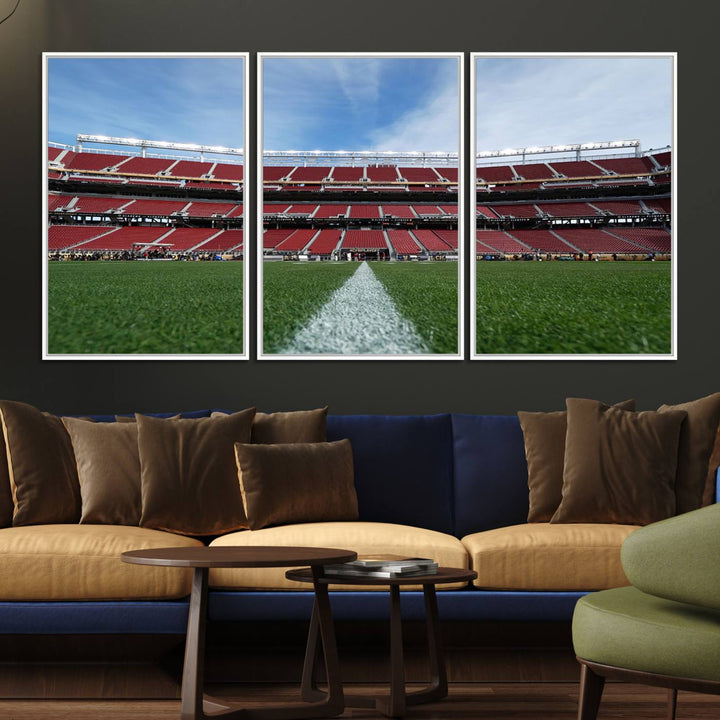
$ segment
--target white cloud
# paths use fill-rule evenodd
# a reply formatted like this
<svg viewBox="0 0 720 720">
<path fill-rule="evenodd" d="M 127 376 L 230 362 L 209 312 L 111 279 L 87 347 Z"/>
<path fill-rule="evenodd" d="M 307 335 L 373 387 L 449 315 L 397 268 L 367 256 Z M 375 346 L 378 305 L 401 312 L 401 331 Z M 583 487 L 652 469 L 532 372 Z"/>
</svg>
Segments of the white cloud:
<svg viewBox="0 0 720 720">
<path fill-rule="evenodd" d="M 670 59 L 663 58 L 616 57 L 538 58 L 480 58 L 477 67 L 477 150 L 497 150 L 502 148 L 624 139 L 640 139 L 644 149 L 669 144 L 672 138 L 671 121 L 672 93 Z"/>
</svg>

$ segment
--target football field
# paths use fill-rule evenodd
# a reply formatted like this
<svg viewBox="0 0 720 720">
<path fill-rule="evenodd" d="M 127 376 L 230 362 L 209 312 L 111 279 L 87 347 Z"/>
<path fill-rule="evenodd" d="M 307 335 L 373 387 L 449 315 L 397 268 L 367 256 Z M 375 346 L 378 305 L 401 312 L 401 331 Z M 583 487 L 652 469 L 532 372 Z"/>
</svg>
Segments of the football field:
<svg viewBox="0 0 720 720">
<path fill-rule="evenodd" d="M 477 352 L 491 354 L 668 354 L 671 350 L 671 262 L 491 262 L 481 261 L 476 264 L 477 304 L 476 326 Z"/>
<path fill-rule="evenodd" d="M 458 264 L 454 262 L 367 262 L 266 262 L 263 266 L 263 325 L 264 353 L 269 354 L 445 354 L 458 352 Z"/>
<path fill-rule="evenodd" d="M 138 262 L 52 262 L 48 262 L 48 349 L 50 354 L 230 354 L 242 352 L 243 334 L 243 263 L 238 261 L 226 262 Z"/>
</svg>

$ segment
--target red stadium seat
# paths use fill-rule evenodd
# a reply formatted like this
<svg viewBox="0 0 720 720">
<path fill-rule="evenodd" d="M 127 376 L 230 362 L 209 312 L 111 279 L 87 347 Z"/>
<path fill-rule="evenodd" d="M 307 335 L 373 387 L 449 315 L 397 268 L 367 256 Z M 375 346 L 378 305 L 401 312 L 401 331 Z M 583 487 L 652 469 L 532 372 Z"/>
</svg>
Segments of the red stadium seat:
<svg viewBox="0 0 720 720">
<path fill-rule="evenodd" d="M 403 255 L 416 255 L 422 252 L 422 249 L 418 243 L 407 230 L 388 230 L 387 233 L 390 243 L 397 253 Z"/>
<path fill-rule="evenodd" d="M 342 250 L 359 251 L 382 249 L 387 249 L 387 244 L 383 232 L 378 230 L 348 230 L 345 234 L 342 245 Z"/>
<path fill-rule="evenodd" d="M 325 229 L 320 231 L 311 244 L 308 249 L 308 253 L 315 255 L 330 255 L 336 248 L 343 232 L 339 229 Z"/>
</svg>

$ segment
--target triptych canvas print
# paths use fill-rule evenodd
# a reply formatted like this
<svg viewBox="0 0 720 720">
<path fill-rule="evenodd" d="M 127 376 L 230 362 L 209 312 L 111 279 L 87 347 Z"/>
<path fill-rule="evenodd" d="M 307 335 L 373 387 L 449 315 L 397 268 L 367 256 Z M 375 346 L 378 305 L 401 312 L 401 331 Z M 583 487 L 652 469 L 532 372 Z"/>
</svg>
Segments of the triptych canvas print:
<svg viewBox="0 0 720 720">
<path fill-rule="evenodd" d="M 468 78 L 463 53 L 259 53 L 256 77 L 250 79 L 248 53 L 158 54 L 46 54 L 44 58 L 43 217 L 43 359 L 207 359 L 316 360 L 675 359 L 677 248 L 673 162 L 675 158 L 675 56 L 671 54 L 471 54 Z M 249 338 L 250 297 L 257 310 L 257 337 Z M 249 146 L 251 123 L 257 129 L 257 146 Z M 465 108 L 466 83 L 472 100 Z"/>
</svg>

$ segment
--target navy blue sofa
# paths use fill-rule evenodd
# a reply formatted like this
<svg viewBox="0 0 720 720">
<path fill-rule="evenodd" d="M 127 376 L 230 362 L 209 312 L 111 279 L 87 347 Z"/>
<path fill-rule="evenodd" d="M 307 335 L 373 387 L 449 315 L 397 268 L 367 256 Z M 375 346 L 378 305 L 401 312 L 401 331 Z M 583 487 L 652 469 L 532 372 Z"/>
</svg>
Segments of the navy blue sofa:
<svg viewBox="0 0 720 720">
<path fill-rule="evenodd" d="M 384 416 L 356 415 L 328 417 L 328 440 L 350 438 L 353 449 L 360 520 L 410 525 L 462 537 L 468 534 L 527 522 L 528 503 L 527 470 L 522 432 L 517 417 L 456 414 L 421 416 Z M 0 634 L 100 634 L 185 633 L 188 605 L 186 599 L 173 601 L 111 602 L 0 602 Z M 465 621 L 570 621 L 575 603 L 584 592 L 508 592 L 469 588 L 439 592 L 439 608 L 442 619 Z M 218 622 L 237 621 L 308 620 L 312 605 L 312 592 L 210 591 L 209 619 Z M 387 593 L 347 591 L 332 593 L 333 610 L 336 620 L 373 620 L 387 617 Z M 403 616 L 410 620 L 424 617 L 422 592 L 403 592 Z M 95 421 L 113 421 L 114 416 L 94 416 Z M 185 416 L 207 416 L 211 411 L 185 413 Z"/>
</svg>

